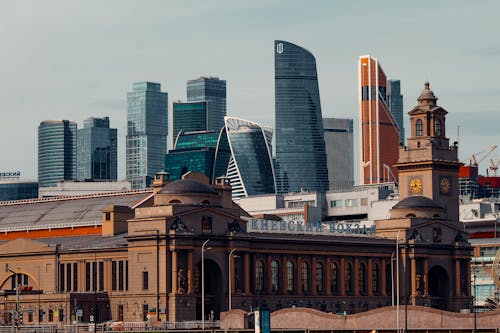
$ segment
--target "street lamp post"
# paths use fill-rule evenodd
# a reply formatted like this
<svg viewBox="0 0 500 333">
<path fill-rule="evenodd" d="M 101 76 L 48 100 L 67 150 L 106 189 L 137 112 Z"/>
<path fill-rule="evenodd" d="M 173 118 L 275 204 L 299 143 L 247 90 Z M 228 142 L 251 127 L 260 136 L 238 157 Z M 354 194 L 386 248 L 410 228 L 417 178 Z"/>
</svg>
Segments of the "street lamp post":
<svg viewBox="0 0 500 333">
<path fill-rule="evenodd" d="M 237 257 L 232 255 L 236 250 L 236 248 L 234 248 L 229 252 L 228 259 L 228 310 L 231 311 L 232 307 L 232 267 L 231 262 L 233 257 Z"/>
<path fill-rule="evenodd" d="M 202 300 L 201 302 L 202 308 L 201 314 L 202 318 L 202 328 L 204 331 L 205 327 L 205 286 L 204 265 L 204 252 L 209 250 L 211 248 L 205 248 L 206 244 L 210 241 L 209 240 L 208 238 L 202 245 L 201 250 L 201 266 L 202 274 L 201 289 L 202 296 L 201 294 Z"/>
<path fill-rule="evenodd" d="M 476 301 L 476 282 L 477 272 L 476 267 L 474 267 L 473 284 L 473 292 L 474 290 L 472 308 L 473 312 L 474 328 L 473 332 L 475 333 L 477 330 L 477 317 L 475 305 Z"/>
<path fill-rule="evenodd" d="M 397 282 L 396 289 L 396 314 L 397 328 L 397 332 L 399 333 L 400 329 L 399 312 L 400 295 L 399 288 L 400 284 L 399 277 L 399 239 L 401 230 L 398 230 L 396 244 L 396 284 Z"/>
</svg>

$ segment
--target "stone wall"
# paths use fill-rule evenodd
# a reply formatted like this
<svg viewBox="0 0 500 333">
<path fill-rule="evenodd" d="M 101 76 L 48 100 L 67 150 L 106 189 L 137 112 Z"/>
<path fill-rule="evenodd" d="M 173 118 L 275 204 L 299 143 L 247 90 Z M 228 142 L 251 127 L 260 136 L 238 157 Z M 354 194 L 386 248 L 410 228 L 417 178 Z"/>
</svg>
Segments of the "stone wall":
<svg viewBox="0 0 500 333">
<path fill-rule="evenodd" d="M 271 314 L 271 329 L 324 329 L 333 330 L 337 329 L 348 330 L 397 329 L 396 320 L 397 314 L 396 307 L 384 307 L 361 313 L 343 316 L 307 308 L 289 308 L 276 311 Z M 405 329 L 405 317 L 408 322 L 408 329 L 474 329 L 474 314 L 463 314 L 438 310 L 432 308 L 417 306 L 408 306 L 406 318 L 404 305 L 399 307 L 399 328 Z M 476 313 L 477 329 L 498 329 L 500 325 L 500 310 L 492 312 Z M 229 314 L 221 315 L 221 329 L 236 328 L 246 328 L 240 326 L 244 321 L 245 313 L 240 310 L 234 310 Z M 231 318 L 231 326 L 229 320 Z"/>
</svg>

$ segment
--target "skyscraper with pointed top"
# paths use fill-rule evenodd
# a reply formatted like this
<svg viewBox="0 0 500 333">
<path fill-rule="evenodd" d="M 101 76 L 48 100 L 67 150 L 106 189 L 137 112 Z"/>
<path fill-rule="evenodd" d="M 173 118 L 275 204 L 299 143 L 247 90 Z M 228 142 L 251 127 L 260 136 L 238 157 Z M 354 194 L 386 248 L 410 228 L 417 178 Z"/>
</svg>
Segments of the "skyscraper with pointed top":
<svg viewBox="0 0 500 333">
<path fill-rule="evenodd" d="M 275 66 L 275 118 L 276 144 L 277 182 L 277 189 L 279 193 L 298 192 L 302 190 L 319 191 L 327 191 L 329 186 L 328 175 L 319 91 L 315 58 L 308 50 L 286 41 L 276 40 L 274 44 Z"/>
</svg>

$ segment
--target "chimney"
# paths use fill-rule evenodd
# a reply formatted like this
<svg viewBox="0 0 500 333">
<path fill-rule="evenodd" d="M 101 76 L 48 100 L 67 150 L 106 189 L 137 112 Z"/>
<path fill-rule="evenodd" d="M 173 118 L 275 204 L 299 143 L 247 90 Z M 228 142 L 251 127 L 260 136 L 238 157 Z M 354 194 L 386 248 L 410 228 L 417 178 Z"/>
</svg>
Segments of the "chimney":
<svg viewBox="0 0 500 333">
<path fill-rule="evenodd" d="M 233 204 L 232 197 L 232 187 L 230 184 L 229 178 L 228 178 L 224 176 L 221 176 L 215 179 L 215 190 L 217 191 L 218 195 L 218 199 L 219 205 L 223 207 L 224 208 L 232 208 Z"/>
<path fill-rule="evenodd" d="M 170 175 L 169 173 L 164 171 L 160 171 L 154 175 L 153 187 L 154 193 L 158 193 L 164 186 L 170 182 Z"/>
</svg>

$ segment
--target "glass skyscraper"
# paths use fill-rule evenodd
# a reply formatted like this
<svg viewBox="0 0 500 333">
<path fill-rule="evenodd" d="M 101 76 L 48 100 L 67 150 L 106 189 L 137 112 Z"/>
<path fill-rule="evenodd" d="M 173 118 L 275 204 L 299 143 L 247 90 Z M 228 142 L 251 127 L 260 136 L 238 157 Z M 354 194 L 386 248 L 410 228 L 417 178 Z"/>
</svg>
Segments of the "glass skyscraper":
<svg viewBox="0 0 500 333">
<path fill-rule="evenodd" d="M 328 175 L 319 91 L 315 58 L 309 51 L 291 43 L 277 40 L 275 44 L 275 105 L 276 155 L 278 187 L 279 193 L 290 192 L 298 192 L 302 190 L 317 191 L 327 191 L 329 186 Z"/>
<path fill-rule="evenodd" d="M 11 180 L 6 180 L 0 179 L 0 201 L 20 200 L 27 199 L 38 198 L 38 182 L 33 181 Z"/>
<path fill-rule="evenodd" d="M 59 181 L 76 179 L 76 147 L 77 125 L 74 121 L 64 120 L 50 120 L 41 122 L 38 128 L 38 178 L 40 187 L 56 186 Z"/>
<path fill-rule="evenodd" d="M 84 127 L 77 130 L 77 180 L 83 181 L 86 180 L 117 180 L 117 129 L 113 129 L 109 127 L 109 117 L 99 118 L 90 117 L 84 121 Z"/>
<path fill-rule="evenodd" d="M 128 113 L 127 118 L 126 159 L 126 177 L 131 183 L 133 189 L 145 188 L 149 186 L 153 178 L 154 174 L 162 170 L 164 165 L 164 157 L 167 152 L 168 114 L 168 93 L 162 92 L 160 84 L 148 82 L 133 83 L 133 91 L 127 94 Z"/>
<path fill-rule="evenodd" d="M 201 77 L 197 79 L 187 81 L 187 102 L 207 102 L 207 122 L 205 131 L 219 131 L 224 125 L 224 116 L 226 116 L 226 81 L 215 77 Z"/>
<path fill-rule="evenodd" d="M 227 177 L 229 178 L 233 191 L 233 198 L 244 197 L 251 195 L 255 195 L 272 193 L 276 193 L 273 162 L 272 157 L 271 150 L 272 130 L 250 121 L 232 117 L 225 117 L 225 126 L 229 143 L 231 150 L 231 156 L 227 171 Z"/>
<path fill-rule="evenodd" d="M 208 102 L 189 102 L 185 103 L 181 102 L 174 102 L 172 114 L 173 139 L 174 143 L 180 131 L 188 132 L 193 131 L 208 131 Z M 217 132 L 221 129 L 219 128 Z"/>
<path fill-rule="evenodd" d="M 354 154 L 353 131 L 353 119 L 323 118 L 323 125 L 329 177 L 329 189 L 337 191 L 342 190 L 352 190 L 354 183 Z"/>
<path fill-rule="evenodd" d="M 403 112 L 403 97 L 401 91 L 400 80 L 387 80 L 387 103 L 389 107 L 390 111 L 394 118 L 399 128 L 400 139 L 400 143 L 405 143 L 404 121 Z"/>
</svg>

